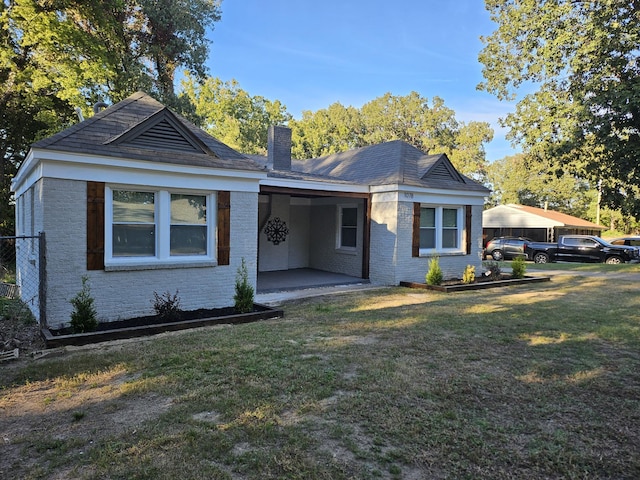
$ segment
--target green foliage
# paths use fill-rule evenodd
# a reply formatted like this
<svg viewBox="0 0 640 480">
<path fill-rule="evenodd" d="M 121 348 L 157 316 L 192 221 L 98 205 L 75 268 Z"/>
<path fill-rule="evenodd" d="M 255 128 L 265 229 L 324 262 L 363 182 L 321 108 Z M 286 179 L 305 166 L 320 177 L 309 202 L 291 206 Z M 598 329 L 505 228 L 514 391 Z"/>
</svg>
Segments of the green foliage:
<svg viewBox="0 0 640 480">
<path fill-rule="evenodd" d="M 82 289 L 69 301 L 74 308 L 71 314 L 71 327 L 74 333 L 81 333 L 93 331 L 98 327 L 97 312 L 94 303 L 94 299 L 91 294 L 88 276 L 82 276 Z"/>
<path fill-rule="evenodd" d="M 267 133 L 269 125 L 283 125 L 291 119 L 291 115 L 286 112 L 285 106 L 278 101 L 272 102 L 260 96 L 251 96 L 241 88 L 235 80 L 224 82 L 217 78 L 207 78 L 205 82 L 200 82 L 188 75 L 182 83 L 183 95 L 188 101 L 194 105 L 197 122 L 201 124 L 206 131 L 216 138 L 235 149 L 244 153 L 255 154 L 266 154 L 267 138 Z"/>
<path fill-rule="evenodd" d="M 436 256 L 429 260 L 429 269 L 426 275 L 426 283 L 429 285 L 440 285 L 443 280 L 443 273 L 439 264 L 439 258 Z"/>
<path fill-rule="evenodd" d="M 526 263 L 523 257 L 517 257 L 512 260 L 511 264 L 512 272 L 512 278 L 519 279 L 524 277 L 526 272 Z"/>
<path fill-rule="evenodd" d="M 474 282 L 475 280 L 475 266 L 469 265 L 467 265 L 463 273 L 462 280 L 463 284 L 469 284 Z"/>
<path fill-rule="evenodd" d="M 503 124 L 511 129 L 508 138 L 522 145 L 525 151 L 543 159 L 553 159 L 559 162 L 558 175 L 576 175 L 586 179 L 594 186 L 601 182 L 603 204 L 637 216 L 640 212 L 640 175 L 637 171 L 637 160 L 640 156 L 640 142 L 638 138 L 638 112 L 640 108 L 640 97 L 637 92 L 640 75 L 640 20 L 637 2 L 584 2 L 569 0 L 514 1 L 486 0 L 486 6 L 498 28 L 489 36 L 482 39 L 485 45 L 479 56 L 485 80 L 479 87 L 503 99 L 514 100 L 522 86 L 533 92 L 521 97 L 514 112 L 508 115 Z"/>
<path fill-rule="evenodd" d="M 542 208 L 546 206 L 550 209 L 583 218 L 587 216 L 592 198 L 589 190 L 589 186 L 584 180 L 568 175 L 558 177 L 554 173 L 557 167 L 554 162 L 546 161 L 532 155 L 518 154 L 513 156 L 509 156 L 491 163 L 487 169 L 487 176 L 492 188 L 492 205 L 512 203 Z"/>
<path fill-rule="evenodd" d="M 176 321 L 180 319 L 182 311 L 180 307 L 181 300 L 179 296 L 179 291 L 176 289 L 176 293 L 172 295 L 168 291 L 160 295 L 156 292 L 153 292 L 154 297 L 152 304 L 157 317 L 164 322 Z"/>
<path fill-rule="evenodd" d="M 173 84 L 176 69 L 183 66 L 199 78 L 204 76 L 208 42 L 205 30 L 220 18 L 219 0 L 170 1 L 132 0 L 89 0 L 80 2 L 71 0 L 48 2 L 28 0 L 13 0 L 0 5 L 0 154 L 0 235 L 11 235 L 15 232 L 13 205 L 10 192 L 10 183 L 33 142 L 59 131 L 78 121 L 73 107 L 79 107 L 86 118 L 92 114 L 92 105 L 99 100 L 117 102 L 137 90 L 145 90 L 167 104 L 180 109 L 184 107 L 175 97 Z"/>
<path fill-rule="evenodd" d="M 235 292 L 234 299 L 236 312 L 241 313 L 248 313 L 253 311 L 254 301 L 254 290 L 251 284 L 249 283 L 248 272 L 244 258 L 243 258 L 240 266 L 237 271 L 235 286 Z"/>
<path fill-rule="evenodd" d="M 0 298 L 0 321 L 6 321 L 17 322 L 24 325 L 34 324 L 36 321 L 27 304 L 18 298 L 8 299 L 10 298 Z"/>
<path fill-rule="evenodd" d="M 465 124 L 456 120 L 454 111 L 446 107 L 442 98 L 434 97 L 431 101 L 415 92 L 403 96 L 394 96 L 388 93 L 365 104 L 362 108 L 345 107 L 338 102 L 316 112 L 305 111 L 301 120 L 288 123 L 292 129 L 292 153 L 295 158 L 312 158 L 393 140 L 403 140 L 426 153 L 446 153 L 460 172 L 480 179 L 484 178 L 486 163 L 483 144 L 492 139 L 494 133 L 487 122 L 472 122 Z"/>
</svg>

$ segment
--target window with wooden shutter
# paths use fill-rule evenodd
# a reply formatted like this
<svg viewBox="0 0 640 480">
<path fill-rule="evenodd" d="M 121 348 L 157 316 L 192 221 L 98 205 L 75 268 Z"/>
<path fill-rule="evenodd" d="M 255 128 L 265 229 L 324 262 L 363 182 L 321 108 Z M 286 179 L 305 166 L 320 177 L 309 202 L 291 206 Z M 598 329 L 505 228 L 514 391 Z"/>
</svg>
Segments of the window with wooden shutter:
<svg viewBox="0 0 640 480">
<path fill-rule="evenodd" d="M 217 261 L 218 265 L 230 265 L 230 191 L 219 191 L 217 197 L 217 228 L 218 232 L 217 237 Z"/>
<path fill-rule="evenodd" d="M 412 257 L 420 257 L 420 223 L 421 207 L 420 203 L 415 202 L 413 205 L 413 218 L 412 241 Z"/>
<path fill-rule="evenodd" d="M 104 182 L 87 182 L 87 270 L 104 270 L 104 258 L 105 198 L 105 186 Z"/>
<path fill-rule="evenodd" d="M 448 254 L 460 254 L 470 250 L 470 244 L 465 245 L 465 208 L 460 206 L 448 206 L 414 203 L 413 212 L 412 243 L 412 256 L 417 257 L 421 255 Z"/>
<path fill-rule="evenodd" d="M 134 186 L 106 185 L 104 195 L 104 261 L 107 269 L 143 268 L 148 265 L 196 264 L 215 265 L 217 252 L 216 243 L 216 229 L 217 192 L 190 190 L 181 191 Z"/>
<path fill-rule="evenodd" d="M 467 255 L 471 254 L 472 244 L 472 206 L 468 204 L 465 208 L 465 225 L 466 247 L 466 253 Z"/>
</svg>

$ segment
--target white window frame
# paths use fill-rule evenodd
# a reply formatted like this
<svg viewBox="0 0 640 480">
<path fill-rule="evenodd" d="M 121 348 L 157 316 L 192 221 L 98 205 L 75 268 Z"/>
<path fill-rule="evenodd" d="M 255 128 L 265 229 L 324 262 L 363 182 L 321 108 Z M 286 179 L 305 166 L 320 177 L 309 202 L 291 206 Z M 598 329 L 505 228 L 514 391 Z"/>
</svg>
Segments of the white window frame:
<svg viewBox="0 0 640 480">
<path fill-rule="evenodd" d="M 340 252 L 353 253 L 357 251 L 358 240 L 359 224 L 359 210 L 358 205 L 354 203 L 355 204 L 343 204 L 337 205 L 336 232 L 336 250 Z M 342 246 L 342 232 L 343 224 L 342 226 L 343 211 L 346 209 L 356 209 L 356 223 L 355 227 L 356 237 L 356 245 L 352 247 L 350 246 Z"/>
<path fill-rule="evenodd" d="M 464 214 L 465 210 L 464 206 L 454 205 L 443 205 L 421 204 L 419 208 L 431 208 L 435 209 L 435 248 L 424 248 L 420 247 L 420 255 L 447 254 L 454 254 L 465 253 L 463 242 L 464 238 L 465 223 L 464 222 L 465 218 Z M 445 248 L 442 246 L 443 240 L 443 210 L 448 209 L 456 210 L 457 235 L 456 238 L 457 247 L 453 248 Z"/>
<path fill-rule="evenodd" d="M 217 206 L 217 192 L 208 192 L 184 189 L 155 189 L 147 187 L 134 185 L 110 185 L 105 187 L 105 267 L 134 267 L 175 266 L 187 264 L 216 264 L 216 254 L 217 222 L 216 218 Z M 113 256 L 113 190 L 126 190 L 140 192 L 155 193 L 155 235 L 156 247 L 154 256 Z M 207 207 L 206 216 L 207 238 L 207 255 L 170 255 L 171 214 L 171 194 L 197 195 L 205 196 Z"/>
</svg>

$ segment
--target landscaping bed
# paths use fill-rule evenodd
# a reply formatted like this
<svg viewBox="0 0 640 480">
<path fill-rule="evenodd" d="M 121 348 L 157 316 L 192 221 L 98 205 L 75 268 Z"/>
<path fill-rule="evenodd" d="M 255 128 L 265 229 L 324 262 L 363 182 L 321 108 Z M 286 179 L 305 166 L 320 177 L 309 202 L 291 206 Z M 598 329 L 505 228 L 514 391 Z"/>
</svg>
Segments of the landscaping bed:
<svg viewBox="0 0 640 480">
<path fill-rule="evenodd" d="M 236 313 L 233 307 L 214 309 L 203 309 L 181 312 L 179 319 L 167 321 L 155 315 L 116 321 L 99 323 L 95 331 L 83 333 L 73 333 L 70 328 L 56 329 L 42 328 L 41 332 L 47 348 L 69 345 L 82 345 L 112 340 L 151 335 L 169 331 L 173 331 L 212 325 L 245 323 L 275 318 L 280 318 L 284 316 L 284 311 L 259 304 L 255 304 L 252 312 L 240 314 Z"/>
<path fill-rule="evenodd" d="M 451 292 L 476 290 L 531 283 L 545 282 L 550 281 L 550 277 L 532 277 L 526 276 L 522 278 L 513 278 L 509 275 L 503 274 L 497 280 L 487 276 L 477 277 L 472 283 L 463 283 L 461 279 L 448 280 L 439 285 L 429 285 L 424 283 L 400 281 L 400 286 L 411 288 L 433 290 L 443 292 Z"/>
</svg>

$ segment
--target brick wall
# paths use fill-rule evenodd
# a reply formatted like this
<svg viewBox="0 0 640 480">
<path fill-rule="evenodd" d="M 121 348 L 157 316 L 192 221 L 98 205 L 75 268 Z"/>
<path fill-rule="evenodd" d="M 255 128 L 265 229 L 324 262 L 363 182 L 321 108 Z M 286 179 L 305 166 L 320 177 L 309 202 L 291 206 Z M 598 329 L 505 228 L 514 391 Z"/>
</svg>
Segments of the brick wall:
<svg viewBox="0 0 640 480">
<path fill-rule="evenodd" d="M 388 285 L 396 285 L 396 262 L 399 254 L 397 240 L 398 223 L 397 212 L 397 202 L 393 199 L 385 199 L 379 200 L 376 198 L 371 207 L 371 221 L 370 262 L 370 281 L 375 284 Z M 411 255 L 411 250 L 409 250 L 407 255 Z"/>
<path fill-rule="evenodd" d="M 348 199 L 322 199 L 314 201 L 310 211 L 311 224 L 310 247 L 310 267 L 316 269 L 358 277 L 362 276 L 362 254 L 363 250 L 362 239 L 364 212 L 362 200 Z M 338 205 L 357 206 L 358 210 L 358 216 L 357 223 L 358 227 L 357 242 L 355 251 L 336 249 L 338 213 Z"/>
<path fill-rule="evenodd" d="M 399 202 L 391 196 L 383 197 L 379 200 L 372 203 L 371 251 L 370 276 L 372 283 L 387 285 L 398 285 L 400 281 L 424 282 L 431 257 L 412 257 L 413 207 L 413 202 Z M 478 275 L 482 270 L 482 206 L 472 206 L 472 249 L 471 254 L 456 254 L 439 256 L 439 263 L 445 278 L 460 278 L 466 266 L 471 265 L 475 266 Z"/>
<path fill-rule="evenodd" d="M 117 271 L 86 271 L 86 182 L 45 178 L 43 182 L 44 214 L 44 229 L 47 235 L 47 314 L 48 324 L 54 328 L 69 322 L 72 308 L 68 301 L 81 289 L 83 275 L 88 275 L 99 319 L 104 322 L 154 313 L 152 307 L 153 293 L 178 292 L 183 310 L 233 306 L 234 285 L 238 268 L 244 256 L 249 272 L 251 282 L 255 288 L 257 248 L 256 244 L 257 206 L 257 193 L 231 192 L 231 242 L 230 265 L 226 266 Z"/>
</svg>

